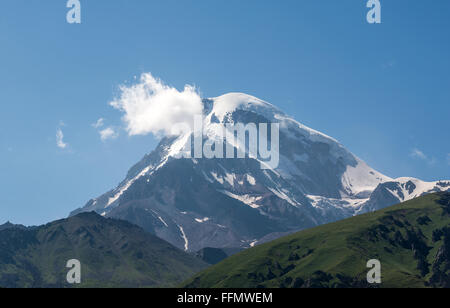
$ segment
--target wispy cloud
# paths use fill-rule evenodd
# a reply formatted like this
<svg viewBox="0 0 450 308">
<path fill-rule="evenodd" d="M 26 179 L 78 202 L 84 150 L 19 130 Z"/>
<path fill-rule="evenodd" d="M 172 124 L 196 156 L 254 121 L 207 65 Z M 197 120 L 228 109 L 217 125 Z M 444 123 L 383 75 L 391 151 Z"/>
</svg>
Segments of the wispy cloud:
<svg viewBox="0 0 450 308">
<path fill-rule="evenodd" d="M 174 128 L 177 124 L 187 125 L 193 127 L 194 116 L 202 114 L 203 110 L 203 106 L 201 98 L 195 87 L 188 85 L 181 91 L 166 85 L 160 80 L 155 78 L 150 73 L 146 73 L 141 76 L 139 83 L 128 87 L 124 85 L 120 87 L 121 94 L 119 98 L 110 103 L 111 106 L 124 113 L 123 120 L 125 122 L 127 131 L 130 136 L 135 135 L 145 135 L 149 134 L 160 135 L 172 135 Z"/>
<path fill-rule="evenodd" d="M 103 118 L 99 118 L 96 122 L 92 124 L 92 128 L 93 127 L 97 129 L 103 127 L 104 125 L 105 120 Z"/>
<path fill-rule="evenodd" d="M 425 154 L 425 152 L 417 148 L 415 148 L 411 151 L 410 155 L 412 158 L 420 160 L 430 165 L 435 165 L 438 161 L 435 157 Z"/>
<path fill-rule="evenodd" d="M 58 128 L 56 134 L 56 144 L 58 148 L 63 149 L 67 148 L 68 144 L 64 142 L 64 136 L 63 132 L 61 128 Z"/>
<path fill-rule="evenodd" d="M 424 152 L 416 148 L 412 150 L 410 154 L 411 157 L 423 160 L 427 160 L 428 158 L 426 154 L 424 154 Z"/>
<path fill-rule="evenodd" d="M 102 141 L 104 142 L 108 140 L 118 138 L 119 134 L 117 130 L 111 126 L 105 128 L 104 129 L 106 120 L 103 118 L 99 118 L 96 122 L 91 125 L 93 127 L 97 130 L 99 134 Z"/>
<path fill-rule="evenodd" d="M 100 136 L 102 141 L 106 141 L 110 139 L 114 139 L 118 137 L 118 132 L 117 132 L 111 127 L 109 127 L 99 131 Z"/>
</svg>

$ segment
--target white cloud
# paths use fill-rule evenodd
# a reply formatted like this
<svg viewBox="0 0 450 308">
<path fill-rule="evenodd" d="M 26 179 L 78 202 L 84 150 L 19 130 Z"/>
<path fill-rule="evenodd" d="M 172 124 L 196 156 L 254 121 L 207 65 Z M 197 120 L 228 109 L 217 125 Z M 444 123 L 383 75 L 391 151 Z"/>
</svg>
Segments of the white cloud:
<svg viewBox="0 0 450 308">
<path fill-rule="evenodd" d="M 100 131 L 99 130 L 100 136 L 102 141 L 105 141 L 110 139 L 114 139 L 118 137 L 118 133 L 111 127 L 109 127 L 104 129 Z"/>
<path fill-rule="evenodd" d="M 131 86 L 120 86 L 121 93 L 119 98 L 109 104 L 124 113 L 123 120 L 125 122 L 127 131 L 130 136 L 137 135 L 146 135 L 150 133 L 156 135 L 172 135 L 172 130 L 175 124 L 187 124 L 192 128 L 195 115 L 203 114 L 203 106 L 201 98 L 195 87 L 186 85 L 181 92 L 174 88 L 166 85 L 161 80 L 154 78 L 150 73 L 146 73 L 141 76 L 139 83 Z"/>
<path fill-rule="evenodd" d="M 96 122 L 97 123 L 93 123 L 92 126 L 93 127 L 97 129 L 103 127 L 104 125 L 104 120 L 103 118 L 99 118 Z"/>
<path fill-rule="evenodd" d="M 64 135 L 61 129 L 62 128 L 58 128 L 56 135 L 56 141 L 57 147 L 61 149 L 64 149 L 69 145 L 65 143 L 63 139 L 64 139 Z"/>
<path fill-rule="evenodd" d="M 112 127 L 107 127 L 103 129 L 102 129 L 105 125 L 105 119 L 103 118 L 99 118 L 96 122 L 91 125 L 93 127 L 97 130 L 100 135 L 101 140 L 104 142 L 110 139 L 114 139 L 118 137 L 119 133 Z"/>
<path fill-rule="evenodd" d="M 416 148 L 414 149 L 413 149 L 411 153 L 410 152 L 411 157 L 416 158 L 423 160 L 427 160 L 427 156 L 420 150 Z"/>
</svg>

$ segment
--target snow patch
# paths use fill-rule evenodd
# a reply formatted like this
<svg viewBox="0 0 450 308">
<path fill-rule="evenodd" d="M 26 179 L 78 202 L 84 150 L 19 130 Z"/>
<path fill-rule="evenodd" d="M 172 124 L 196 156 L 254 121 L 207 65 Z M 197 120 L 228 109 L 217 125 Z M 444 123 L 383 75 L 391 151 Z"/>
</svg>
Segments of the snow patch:
<svg viewBox="0 0 450 308">
<path fill-rule="evenodd" d="M 235 175 L 230 173 L 227 173 L 225 177 L 226 183 L 227 181 L 229 185 L 233 187 L 234 185 L 234 183 Z"/>
<path fill-rule="evenodd" d="M 309 200 L 312 206 L 316 208 L 321 209 L 329 207 L 344 208 L 357 208 L 369 200 L 369 198 L 354 199 L 350 198 L 345 198 L 339 199 L 323 197 L 324 196 L 306 195 Z"/>
<path fill-rule="evenodd" d="M 341 179 L 344 190 L 342 197 L 350 196 L 355 195 L 361 192 L 368 191 L 372 191 L 380 184 L 385 182 L 392 181 L 392 179 L 386 176 L 385 176 L 371 168 L 364 162 L 356 157 L 357 163 L 355 167 L 348 166 L 346 171 L 343 175 Z"/>
<path fill-rule="evenodd" d="M 213 172 L 211 172 L 211 174 L 217 182 L 221 183 L 219 184 L 224 184 L 224 182 L 223 178 L 220 178 L 217 173 Z"/>
<path fill-rule="evenodd" d="M 185 243 L 184 248 L 185 251 L 188 251 L 189 247 L 189 242 L 187 237 L 184 231 L 183 227 L 182 227 L 179 225 L 177 225 L 181 233 L 181 237 L 182 237 Z"/>
<path fill-rule="evenodd" d="M 159 216 L 157 212 L 153 210 L 152 211 L 157 217 L 165 226 L 166 227 L 168 228 L 169 227 L 167 223 L 165 222 L 161 216 Z"/>
<path fill-rule="evenodd" d="M 247 182 L 251 185 L 256 185 L 256 179 L 252 176 L 248 174 L 247 175 Z"/>
<path fill-rule="evenodd" d="M 269 190 L 277 196 L 277 197 L 286 201 L 292 205 L 296 207 L 299 205 L 297 202 L 295 202 L 285 194 L 285 193 L 278 190 L 276 190 L 272 188 L 268 187 Z"/>
<path fill-rule="evenodd" d="M 202 219 L 200 219 L 196 218 L 195 221 L 199 223 L 203 223 L 208 221 L 211 219 L 207 217 L 206 217 Z"/>
<path fill-rule="evenodd" d="M 109 207 L 112 204 L 119 199 L 122 194 L 137 180 L 142 177 L 147 173 L 148 173 L 152 166 L 147 166 L 149 167 L 144 168 L 137 176 L 130 180 L 118 190 L 118 191 L 113 197 L 109 198 L 109 200 L 105 208 Z"/>
<path fill-rule="evenodd" d="M 247 194 L 245 195 L 237 195 L 232 193 L 228 191 L 223 191 L 219 191 L 226 195 L 243 203 L 255 209 L 257 209 L 262 206 L 257 204 L 255 203 L 259 201 L 263 198 L 260 196 L 252 196 Z"/>
</svg>

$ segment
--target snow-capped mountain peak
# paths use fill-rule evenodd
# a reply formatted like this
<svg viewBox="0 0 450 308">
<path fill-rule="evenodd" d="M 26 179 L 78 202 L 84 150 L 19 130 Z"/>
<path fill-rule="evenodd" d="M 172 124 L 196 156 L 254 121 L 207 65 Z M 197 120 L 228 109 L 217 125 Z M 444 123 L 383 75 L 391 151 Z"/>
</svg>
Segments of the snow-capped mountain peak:
<svg viewBox="0 0 450 308">
<path fill-rule="evenodd" d="M 277 114 L 283 114 L 280 110 L 271 104 L 257 98 L 253 96 L 242 93 L 230 93 L 214 98 L 208 99 L 213 102 L 213 107 L 210 114 L 214 114 L 222 123 L 224 120 L 225 116 L 230 114 L 236 111 L 237 109 L 242 110 L 254 112 L 266 116 L 270 121 L 270 117 L 273 117 Z"/>
<path fill-rule="evenodd" d="M 350 152 L 335 139 L 303 125 L 287 115 L 271 104 L 252 96 L 241 93 L 232 93 L 213 98 L 203 100 L 203 138 L 218 139 L 227 123 L 279 123 L 279 165 L 275 168 L 261 169 L 261 159 L 249 155 L 246 145 L 235 143 L 230 144 L 247 152 L 246 158 L 180 158 L 180 153 L 184 152 L 191 141 L 191 132 L 175 137 L 163 138 L 157 148 L 130 169 L 126 178 L 118 187 L 87 203 L 85 207 L 72 213 L 94 210 L 105 216 L 129 220 L 184 250 L 194 251 L 206 247 L 246 247 L 275 238 L 283 234 L 346 218 L 357 214 L 375 210 L 416 197 L 428 192 L 450 190 L 450 181 L 428 183 L 412 178 L 393 179 L 378 172 Z"/>
<path fill-rule="evenodd" d="M 344 190 L 342 193 L 342 197 L 346 197 L 353 196 L 366 193 L 366 195 L 370 193 L 380 184 L 384 182 L 391 181 L 391 178 L 382 174 L 368 166 L 365 162 L 358 158 L 356 158 L 356 166 L 349 165 L 346 170 L 342 176 L 342 182 Z"/>
</svg>

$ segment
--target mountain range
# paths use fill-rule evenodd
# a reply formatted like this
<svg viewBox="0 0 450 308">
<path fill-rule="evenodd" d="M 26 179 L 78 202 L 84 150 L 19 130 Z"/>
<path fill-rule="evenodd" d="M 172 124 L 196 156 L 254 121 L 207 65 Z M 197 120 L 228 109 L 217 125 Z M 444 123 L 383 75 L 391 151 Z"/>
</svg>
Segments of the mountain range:
<svg viewBox="0 0 450 308">
<path fill-rule="evenodd" d="M 430 193 L 450 190 L 450 181 L 425 182 L 418 179 L 405 177 L 393 179 L 376 171 L 349 151 L 335 139 L 301 124 L 274 106 L 253 96 L 240 93 L 231 93 L 219 97 L 203 100 L 203 107 L 205 138 L 215 138 L 220 130 L 229 123 L 278 123 L 280 127 L 279 165 L 275 168 L 261 169 L 261 160 L 250 155 L 243 159 L 176 158 L 189 140 L 186 135 L 174 137 L 164 137 L 156 148 L 131 168 L 123 181 L 115 188 L 96 198 L 92 199 L 83 207 L 70 214 L 94 211 L 103 216 L 126 220 L 186 251 L 195 252 L 204 248 L 249 248 L 291 233 L 377 210 Z M 248 153 L 248 147 L 231 144 L 232 147 L 243 149 Z"/>
</svg>

